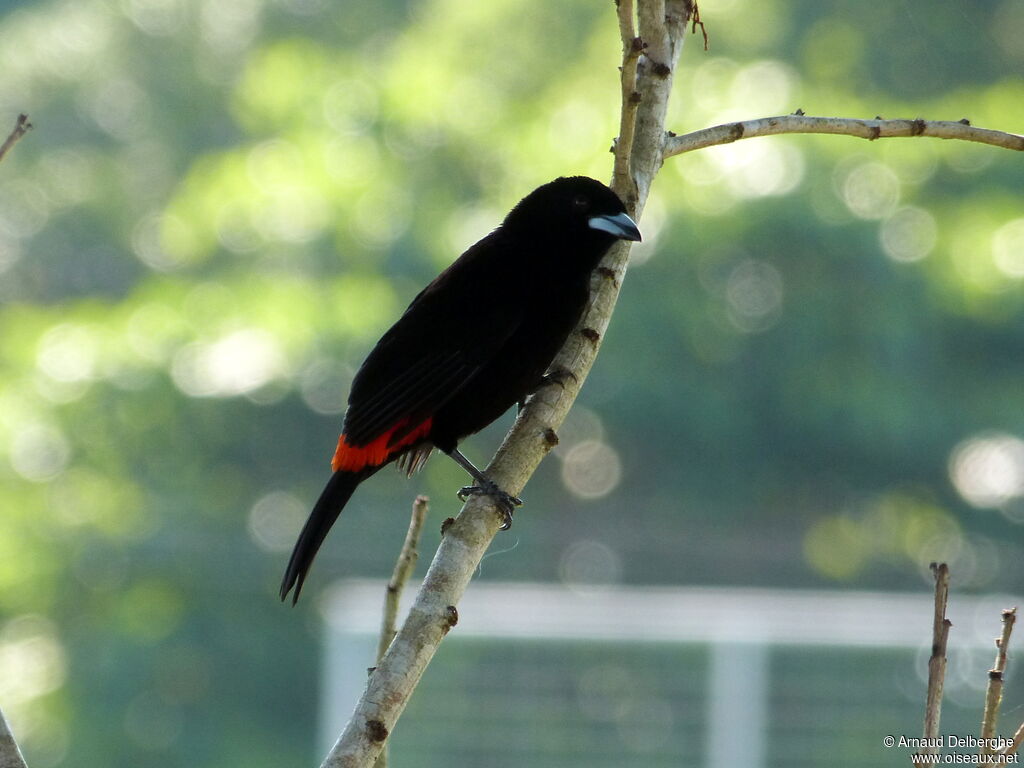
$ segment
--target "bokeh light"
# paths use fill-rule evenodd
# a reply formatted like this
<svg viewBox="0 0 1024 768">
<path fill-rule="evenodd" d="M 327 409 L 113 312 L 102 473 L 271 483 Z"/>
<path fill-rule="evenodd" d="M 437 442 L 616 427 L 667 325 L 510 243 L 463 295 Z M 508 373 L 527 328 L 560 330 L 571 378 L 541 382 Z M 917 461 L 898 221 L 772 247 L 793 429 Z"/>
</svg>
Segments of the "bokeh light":
<svg viewBox="0 0 1024 768">
<path fill-rule="evenodd" d="M 35 181 L 23 178 L 8 181 L 0 187 L 0 233 L 13 240 L 28 238 L 38 233 L 48 222 L 52 209 L 50 201 L 41 185 Z"/>
<path fill-rule="evenodd" d="M 260 0 L 225 0 L 221 2 L 201 4 L 201 34 L 203 41 L 220 55 L 245 49 L 252 43 L 260 27 L 263 4 Z"/>
<path fill-rule="evenodd" d="M 781 313 L 784 289 L 783 278 L 777 269 L 768 262 L 752 259 L 746 259 L 735 266 L 730 272 L 725 288 L 730 320 L 738 330 L 748 333 L 761 332 L 771 327 L 778 319 Z"/>
<path fill-rule="evenodd" d="M 282 491 L 275 491 L 263 496 L 251 507 L 248 518 L 248 529 L 251 539 L 262 549 L 269 552 L 288 552 L 294 544 L 296 535 L 308 513 L 307 505 L 292 494 Z"/>
<path fill-rule="evenodd" d="M 857 575 L 866 562 L 868 557 L 862 532 L 856 522 L 844 515 L 831 515 L 822 517 L 815 521 L 806 534 L 804 540 L 804 554 L 809 564 L 817 571 L 836 580 L 847 580 Z"/>
<path fill-rule="evenodd" d="M 67 466 L 71 456 L 71 446 L 64 434 L 54 426 L 40 423 L 32 423 L 23 427 L 14 434 L 10 447 L 10 463 L 15 472 L 25 479 L 34 482 L 46 482 L 58 476 Z"/>
<path fill-rule="evenodd" d="M 98 347 L 95 334 L 85 326 L 68 323 L 63 323 L 54 327 L 44 335 L 40 342 L 37 357 L 37 364 L 40 370 L 52 379 L 62 382 L 76 382 L 93 378 L 96 373 Z"/>
<path fill-rule="evenodd" d="M 957 445 L 952 452 L 949 463 L 950 478 L 960 495 L 973 506 L 981 508 L 993 508 L 998 507 L 1024 494 L 1024 441 L 1012 435 L 1003 433 L 983 433 L 970 438 Z"/>
<path fill-rule="evenodd" d="M 379 95 L 363 78 L 346 78 L 337 81 L 326 90 L 323 99 L 323 114 L 328 123 L 336 133 L 348 136 L 365 134 L 376 119 L 379 111 Z"/>
<path fill-rule="evenodd" d="M 145 34 L 159 37 L 172 36 L 181 31 L 185 21 L 186 14 L 184 0 L 129 0 L 124 6 L 124 10 L 133 23 Z"/>
<path fill-rule="evenodd" d="M 576 589 L 584 589 L 589 586 L 613 584 L 621 581 L 623 568 L 621 556 L 607 544 L 594 540 L 585 539 L 573 542 L 563 553 L 559 561 L 559 574 L 563 583 Z"/>
<path fill-rule="evenodd" d="M 576 444 L 565 455 L 562 468 L 562 477 L 565 487 L 575 495 L 585 499 L 596 499 L 608 495 L 617 487 L 622 477 L 621 461 L 615 449 L 607 443 L 596 440 L 588 440 Z"/>
<path fill-rule="evenodd" d="M 729 119 L 746 119 L 753 115 L 757 116 L 778 114 L 782 112 L 790 111 L 800 80 L 799 76 L 789 65 L 773 60 L 763 60 L 746 65 L 737 71 L 729 91 L 729 95 L 732 107 L 730 112 L 737 117 L 716 120 L 716 122 L 725 122 Z"/>
<path fill-rule="evenodd" d="M 192 397 L 231 396 L 249 393 L 266 385 L 285 372 L 284 356 L 276 340 L 268 332 L 255 328 L 237 330 L 211 343 L 197 342 L 184 346 L 174 357 L 171 368 L 172 379 L 181 391 Z"/>
<path fill-rule="evenodd" d="M 578 444 L 587 441 L 602 441 L 605 435 L 604 425 L 599 414 L 583 405 L 576 404 L 570 411 L 558 431 L 559 444 L 554 449 L 555 455 L 563 457 L 574 447 Z"/>
<path fill-rule="evenodd" d="M 333 358 L 323 357 L 314 360 L 304 369 L 300 377 L 300 391 L 303 399 L 309 407 L 318 413 L 329 415 L 342 413 L 346 409 L 348 393 L 354 373 L 351 367 Z"/>
<path fill-rule="evenodd" d="M 992 240 L 992 254 L 995 265 L 1006 275 L 1013 278 L 1024 278 L 1024 217 L 1010 221 L 995 231 Z"/>
<path fill-rule="evenodd" d="M 714 149 L 708 156 L 721 170 L 721 177 L 727 182 L 728 190 L 738 198 L 752 198 L 786 194 L 796 189 L 803 178 L 804 164 L 802 152 L 790 144 L 755 140 L 746 142 L 738 142 Z"/>
<path fill-rule="evenodd" d="M 883 222 L 880 228 L 880 242 L 885 253 L 895 261 L 906 262 L 917 261 L 929 255 L 934 248 L 937 240 L 937 227 L 934 217 L 927 211 L 919 207 L 905 206 L 897 210 Z"/>
<path fill-rule="evenodd" d="M 55 626 L 48 618 L 34 614 L 26 614 L 7 621 L 0 630 L 0 698 L 5 704 L 18 705 L 56 690 L 63 684 L 66 672 L 66 663 L 64 650 L 58 639 Z"/>
<path fill-rule="evenodd" d="M 853 167 L 839 181 L 841 196 L 850 212 L 861 219 L 882 219 L 892 214 L 900 200 L 900 182 L 895 173 L 887 166 L 878 162 L 867 162 Z"/>
</svg>

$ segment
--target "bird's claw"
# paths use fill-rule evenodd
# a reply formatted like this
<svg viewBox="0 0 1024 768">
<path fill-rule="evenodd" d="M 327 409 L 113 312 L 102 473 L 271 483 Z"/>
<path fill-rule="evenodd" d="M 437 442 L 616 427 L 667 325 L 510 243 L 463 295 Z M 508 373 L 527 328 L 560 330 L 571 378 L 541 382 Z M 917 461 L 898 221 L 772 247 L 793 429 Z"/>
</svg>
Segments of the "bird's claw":
<svg viewBox="0 0 1024 768">
<path fill-rule="evenodd" d="M 512 526 L 514 508 L 523 504 L 522 500 L 505 492 L 492 482 L 488 482 L 486 485 L 464 486 L 457 493 L 459 500 L 465 502 L 470 495 L 486 495 L 491 497 L 495 502 L 503 518 L 500 530 L 508 530 Z"/>
</svg>

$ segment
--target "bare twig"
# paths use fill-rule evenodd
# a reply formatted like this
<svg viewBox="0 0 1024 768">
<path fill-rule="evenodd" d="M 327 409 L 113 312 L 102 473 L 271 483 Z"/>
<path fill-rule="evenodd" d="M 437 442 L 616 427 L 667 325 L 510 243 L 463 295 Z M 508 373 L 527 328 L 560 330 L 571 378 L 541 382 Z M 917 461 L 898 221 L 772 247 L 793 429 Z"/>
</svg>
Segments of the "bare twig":
<svg viewBox="0 0 1024 768">
<path fill-rule="evenodd" d="M 25 761 L 14 737 L 10 730 L 2 711 L 0 711 L 0 768 L 27 768 Z"/>
<path fill-rule="evenodd" d="M 939 729 L 946 662 L 946 652 L 949 629 L 953 625 L 946 617 L 949 586 L 949 570 L 945 563 L 938 564 L 932 563 L 931 567 L 935 578 L 935 589 L 932 652 L 928 665 L 929 673 L 923 736 L 926 744 L 938 745 Z M 938 755 L 938 746 L 928 746 L 922 749 L 921 755 Z M 916 765 L 925 765 L 924 760 L 916 760 Z"/>
<path fill-rule="evenodd" d="M 404 624 L 368 682 L 368 686 L 340 738 L 324 762 L 324 768 L 352 768 L 371 764 L 407 703 L 414 688 L 444 636 L 459 620 L 455 607 L 502 520 L 489 496 L 472 496 L 457 519 L 445 529 L 444 536 Z M 591 367 L 616 300 L 629 252 L 628 245 L 613 247 L 598 270 L 590 308 L 551 366 L 570 370 L 573 375 L 541 388 L 528 402 L 485 473 L 509 494 L 518 495 L 552 445 L 549 435 L 561 425 Z M 631 163 L 637 189 L 633 213 L 639 217 L 654 177 L 661 165 L 665 134 L 664 123 L 674 72 L 689 19 L 689 0 L 639 0 L 639 34 L 647 45 L 638 62 L 637 89 L 642 95 L 636 115 Z"/>
<path fill-rule="evenodd" d="M 712 146 L 726 144 L 745 138 L 785 134 L 827 134 L 846 135 L 871 140 L 886 138 L 922 136 L 969 141 L 1024 152 L 1024 136 L 995 130 L 973 127 L 967 120 L 955 121 L 929 121 L 921 119 L 867 120 L 847 118 L 813 117 L 799 113 L 718 125 L 683 135 L 670 137 L 666 143 L 664 157 L 668 157 Z"/>
<path fill-rule="evenodd" d="M 636 198 L 636 185 L 632 178 L 630 157 L 632 152 L 636 114 L 642 95 L 636 90 L 638 61 L 644 46 L 642 39 L 636 36 L 634 22 L 634 7 L 633 0 L 617 0 L 617 12 L 622 48 L 620 129 L 614 147 L 614 157 L 613 184 L 616 188 L 630 190 L 629 197 Z"/>
<path fill-rule="evenodd" d="M 0 147 L 0 162 L 2 160 L 18 140 L 33 127 L 26 114 L 19 114 L 14 128 Z"/>
<path fill-rule="evenodd" d="M 409 527 L 390 580 L 387 586 L 377 656 L 378 661 L 382 658 L 395 635 L 398 608 L 403 588 L 414 570 L 418 557 L 418 543 L 425 519 L 429 509 L 429 497 L 420 494 L 414 499 Z"/>
<path fill-rule="evenodd" d="M 1007 649 L 1016 617 L 1016 608 L 1002 611 L 1002 632 L 1000 637 L 995 640 L 997 651 L 994 667 L 989 671 L 985 705 L 981 729 L 981 739 L 986 740 L 993 739 L 996 735 L 1005 671 L 1007 663 Z M 993 754 L 999 750 L 988 746 L 985 740 L 980 751 L 981 754 Z"/>
<path fill-rule="evenodd" d="M 709 39 L 706 27 L 700 16 L 700 11 L 699 4 L 694 0 L 693 4 L 691 33 L 695 34 L 699 25 L 703 39 L 703 51 L 709 51 Z"/>
<path fill-rule="evenodd" d="M 418 558 L 418 543 L 428 511 L 429 498 L 420 494 L 413 502 L 410 523 L 390 580 L 387 583 L 377 655 L 377 662 L 381 660 L 395 636 L 398 610 L 402 591 L 406 583 L 413 572 Z M 388 751 L 386 743 L 376 760 L 375 768 L 387 768 L 388 760 Z"/>
</svg>

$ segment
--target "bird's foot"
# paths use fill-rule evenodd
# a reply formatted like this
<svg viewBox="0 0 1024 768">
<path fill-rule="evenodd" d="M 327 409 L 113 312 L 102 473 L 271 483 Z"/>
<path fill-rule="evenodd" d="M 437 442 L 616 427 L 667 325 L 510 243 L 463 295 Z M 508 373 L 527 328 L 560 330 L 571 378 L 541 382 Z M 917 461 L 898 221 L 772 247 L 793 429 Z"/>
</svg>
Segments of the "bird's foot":
<svg viewBox="0 0 1024 768">
<path fill-rule="evenodd" d="M 491 497 L 495 502 L 503 518 L 500 530 L 507 530 L 512 526 L 514 508 L 523 504 L 522 500 L 509 494 L 497 486 L 494 482 L 485 479 L 478 485 L 462 487 L 458 492 L 458 498 L 464 503 L 468 497 L 474 495 L 486 495 Z"/>
</svg>

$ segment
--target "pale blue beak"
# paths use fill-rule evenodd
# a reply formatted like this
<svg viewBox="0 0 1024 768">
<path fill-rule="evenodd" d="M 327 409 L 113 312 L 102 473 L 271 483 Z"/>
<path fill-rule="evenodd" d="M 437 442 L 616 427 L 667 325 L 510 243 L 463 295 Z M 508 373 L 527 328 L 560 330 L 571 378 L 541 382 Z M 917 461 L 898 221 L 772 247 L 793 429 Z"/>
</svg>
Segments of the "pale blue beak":
<svg viewBox="0 0 1024 768">
<path fill-rule="evenodd" d="M 634 241 L 642 241 L 641 234 L 635 222 L 626 213 L 619 213 L 614 215 L 600 215 L 591 217 L 588 221 L 588 226 L 593 229 L 605 232 L 619 239 Z"/>
</svg>

